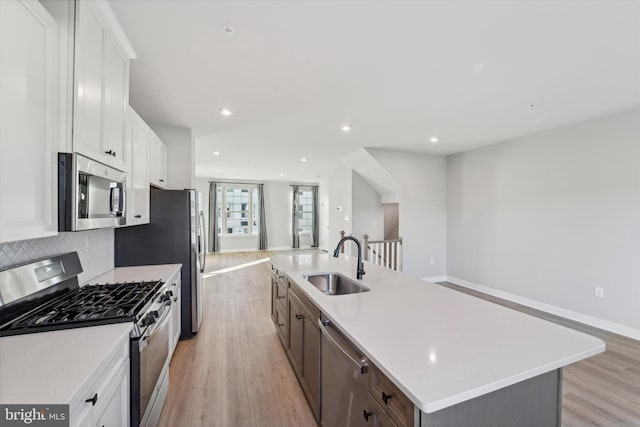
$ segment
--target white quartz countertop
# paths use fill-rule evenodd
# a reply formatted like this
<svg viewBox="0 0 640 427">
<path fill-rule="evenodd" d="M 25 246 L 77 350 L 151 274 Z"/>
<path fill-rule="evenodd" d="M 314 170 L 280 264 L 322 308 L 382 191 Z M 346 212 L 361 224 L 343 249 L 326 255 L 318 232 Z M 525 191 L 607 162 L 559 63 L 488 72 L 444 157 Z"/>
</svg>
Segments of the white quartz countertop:
<svg viewBox="0 0 640 427">
<path fill-rule="evenodd" d="M 164 264 L 160 265 L 152 265 L 125 267 L 117 267 L 102 274 L 86 282 L 86 284 L 120 283 L 125 282 L 140 281 L 161 280 L 165 282 L 169 282 L 180 277 L 180 270 L 183 264 Z"/>
<path fill-rule="evenodd" d="M 129 336 L 133 323 L 114 324 L 5 337 L 0 337 L 0 404 L 48 404 L 67 403 L 124 336 Z M 86 284 L 95 284 L 155 280 L 172 281 L 180 277 L 181 264 L 156 265 L 114 268 L 95 278 L 87 281 Z"/>
<path fill-rule="evenodd" d="M 276 254 L 271 260 L 289 276 L 339 329 L 425 413 L 430 413 L 562 367 L 604 351 L 606 345 L 599 339 L 511 309 L 369 263 L 365 263 L 366 274 L 360 283 L 369 288 L 369 292 L 346 295 L 325 295 L 301 277 L 307 273 L 337 271 L 355 280 L 355 258 L 344 255 L 337 259 L 325 254 L 308 254 L 292 255 Z"/>
<path fill-rule="evenodd" d="M 114 324 L 5 337 L 0 338 L 0 404 L 67 404 L 102 362 L 129 333 L 132 328 L 132 323 Z"/>
</svg>

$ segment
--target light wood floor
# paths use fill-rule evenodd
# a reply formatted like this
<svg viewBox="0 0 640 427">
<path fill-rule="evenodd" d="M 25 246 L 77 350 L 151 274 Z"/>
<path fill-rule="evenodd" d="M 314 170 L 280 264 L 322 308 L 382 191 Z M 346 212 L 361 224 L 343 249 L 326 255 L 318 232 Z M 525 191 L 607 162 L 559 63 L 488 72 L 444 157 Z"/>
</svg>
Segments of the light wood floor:
<svg viewBox="0 0 640 427">
<path fill-rule="evenodd" d="M 270 316 L 270 294 L 269 263 L 265 262 L 215 275 L 205 280 L 205 309 L 202 329 L 193 340 L 180 341 L 170 367 L 170 384 L 168 397 L 160 419 L 160 426 L 219 426 L 223 427 L 252 426 L 302 427 L 316 425 L 282 347 L 277 338 Z M 563 391 L 562 424 L 567 427 L 600 426 L 605 427 L 640 427 L 640 342 L 623 337 L 447 283 L 441 285 L 466 293 L 597 336 L 607 342 L 607 352 L 572 365 L 564 369 Z M 270 252 L 248 252 L 242 253 L 209 255 L 207 262 L 207 273 L 270 257 Z"/>
<path fill-rule="evenodd" d="M 202 328 L 195 338 L 179 342 L 170 367 L 170 384 L 167 400 L 160 419 L 160 426 L 173 427 L 201 426 L 211 427 L 288 426 L 295 427 L 316 426 L 314 419 L 279 341 L 270 317 L 270 264 L 267 262 L 213 276 L 204 280 L 204 316 Z M 269 252 L 240 253 L 208 255 L 206 273 L 269 257 Z"/>
</svg>

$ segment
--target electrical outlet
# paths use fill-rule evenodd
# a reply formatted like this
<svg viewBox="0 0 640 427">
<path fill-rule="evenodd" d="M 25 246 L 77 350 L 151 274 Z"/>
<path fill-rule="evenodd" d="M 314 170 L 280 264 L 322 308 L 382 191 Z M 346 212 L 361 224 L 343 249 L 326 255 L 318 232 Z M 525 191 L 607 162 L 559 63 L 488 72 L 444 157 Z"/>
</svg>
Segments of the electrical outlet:
<svg viewBox="0 0 640 427">
<path fill-rule="evenodd" d="M 595 288 L 594 286 L 594 296 L 598 298 L 604 298 L 604 288 L 596 286 Z"/>
<path fill-rule="evenodd" d="M 433 265 L 435 264 L 435 260 L 432 256 L 430 259 L 430 264 Z"/>
</svg>

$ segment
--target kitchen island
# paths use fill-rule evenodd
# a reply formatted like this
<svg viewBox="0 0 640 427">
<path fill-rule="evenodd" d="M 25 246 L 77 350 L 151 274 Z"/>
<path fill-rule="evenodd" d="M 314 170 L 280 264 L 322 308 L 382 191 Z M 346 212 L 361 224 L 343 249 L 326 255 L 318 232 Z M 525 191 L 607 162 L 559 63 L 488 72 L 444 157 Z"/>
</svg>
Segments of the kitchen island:
<svg viewBox="0 0 640 427">
<path fill-rule="evenodd" d="M 366 274 L 360 283 L 371 291 L 344 295 L 326 295 L 302 277 L 306 274 L 320 272 L 338 272 L 355 280 L 356 258 L 344 255 L 337 259 L 327 254 L 305 254 L 291 255 L 277 254 L 271 260 L 279 271 L 285 273 L 291 288 L 302 294 L 347 338 L 358 348 L 383 376 L 387 377 L 413 404 L 415 415 L 411 425 L 507 425 L 515 422 L 519 425 L 560 425 L 562 367 L 605 351 L 605 344 L 597 338 L 455 291 L 369 263 L 365 263 Z"/>
</svg>

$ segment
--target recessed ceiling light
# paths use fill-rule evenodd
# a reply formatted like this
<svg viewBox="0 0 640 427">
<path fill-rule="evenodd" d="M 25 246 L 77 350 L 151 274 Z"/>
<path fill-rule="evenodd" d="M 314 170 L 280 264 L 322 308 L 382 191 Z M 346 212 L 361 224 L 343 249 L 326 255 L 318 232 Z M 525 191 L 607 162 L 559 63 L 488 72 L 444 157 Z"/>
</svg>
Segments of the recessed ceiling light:
<svg viewBox="0 0 640 427">
<path fill-rule="evenodd" d="M 351 126 L 347 124 L 341 127 L 341 130 L 344 132 L 349 132 L 351 130 Z"/>
<path fill-rule="evenodd" d="M 435 143 L 439 141 L 439 138 L 435 136 L 433 136 L 428 140 L 432 143 Z"/>
<path fill-rule="evenodd" d="M 281 173 L 278 175 L 283 176 L 284 176 L 284 173 Z"/>
<path fill-rule="evenodd" d="M 301 158 L 301 162 L 307 162 L 307 159 L 305 158 Z"/>
<path fill-rule="evenodd" d="M 222 29 L 222 30 L 224 33 L 229 35 L 234 33 L 234 28 L 230 26 L 224 26 Z"/>
<path fill-rule="evenodd" d="M 221 153 L 217 151 L 215 151 L 213 153 L 215 156 L 219 156 Z"/>
<path fill-rule="evenodd" d="M 221 170 L 217 170 L 217 173 L 221 173 Z"/>
<path fill-rule="evenodd" d="M 232 115 L 232 112 L 228 109 L 225 108 L 220 110 L 220 114 L 227 117 Z"/>
</svg>

